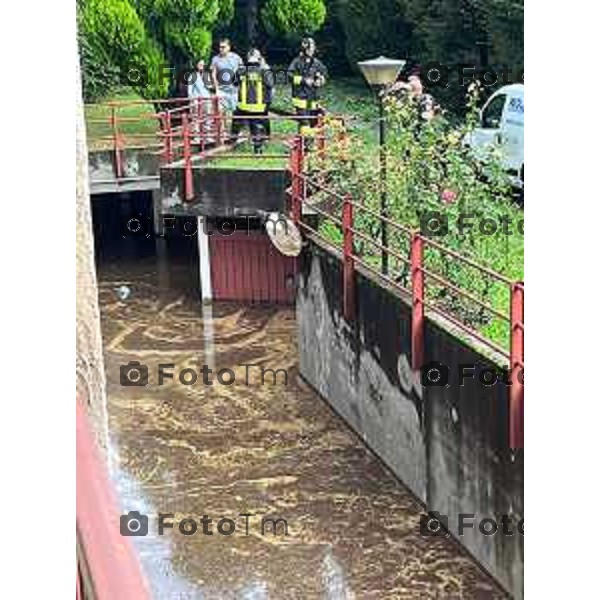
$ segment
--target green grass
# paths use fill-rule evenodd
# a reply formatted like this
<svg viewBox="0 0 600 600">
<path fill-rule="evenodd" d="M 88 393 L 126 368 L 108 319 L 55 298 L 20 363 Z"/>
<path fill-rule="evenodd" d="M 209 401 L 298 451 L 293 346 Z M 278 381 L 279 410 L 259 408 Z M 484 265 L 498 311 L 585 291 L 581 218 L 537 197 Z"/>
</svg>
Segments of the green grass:
<svg viewBox="0 0 600 600">
<path fill-rule="evenodd" d="M 323 89 L 321 96 L 321 103 L 329 114 L 350 116 L 347 122 L 347 126 L 350 132 L 360 136 L 367 145 L 372 146 L 374 153 L 378 140 L 378 106 L 376 98 L 364 80 L 360 78 L 341 78 L 330 80 Z M 284 111 L 293 112 L 290 87 L 277 87 L 273 108 Z"/>
<path fill-rule="evenodd" d="M 112 139 L 113 131 L 111 125 L 111 115 L 112 111 L 110 102 L 139 102 L 139 103 L 116 107 L 117 125 L 118 129 L 126 146 L 139 145 L 145 145 L 156 142 L 152 135 L 156 132 L 158 123 L 155 117 L 155 110 L 153 105 L 144 101 L 140 96 L 130 90 L 125 89 L 99 103 L 85 105 L 84 109 L 88 146 L 92 149 L 111 148 L 113 143 Z M 135 119 L 134 121 L 120 120 L 122 119 Z"/>
<path fill-rule="evenodd" d="M 285 170 L 288 165 L 288 156 L 277 157 L 263 156 L 241 156 L 237 157 L 233 154 L 225 156 L 216 156 L 206 160 L 201 164 L 204 168 L 227 169 L 244 169 L 255 170 L 259 169 L 270 170 Z"/>
</svg>

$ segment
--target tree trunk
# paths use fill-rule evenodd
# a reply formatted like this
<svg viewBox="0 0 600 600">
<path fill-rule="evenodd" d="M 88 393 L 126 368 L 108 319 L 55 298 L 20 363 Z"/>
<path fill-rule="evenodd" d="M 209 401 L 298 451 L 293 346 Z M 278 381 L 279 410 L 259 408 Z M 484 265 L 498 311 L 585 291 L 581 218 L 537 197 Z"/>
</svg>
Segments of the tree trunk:
<svg viewBox="0 0 600 600">
<path fill-rule="evenodd" d="M 247 0 L 246 13 L 246 33 L 249 47 L 255 45 L 257 40 L 258 11 L 258 0 Z"/>
</svg>

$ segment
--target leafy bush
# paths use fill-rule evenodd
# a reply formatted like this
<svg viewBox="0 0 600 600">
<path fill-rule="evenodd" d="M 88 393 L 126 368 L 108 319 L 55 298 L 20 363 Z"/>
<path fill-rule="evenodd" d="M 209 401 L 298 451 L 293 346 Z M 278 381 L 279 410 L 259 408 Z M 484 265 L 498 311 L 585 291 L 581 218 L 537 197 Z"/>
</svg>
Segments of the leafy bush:
<svg viewBox="0 0 600 600">
<path fill-rule="evenodd" d="M 233 14 L 233 0 L 116 0 L 79 0 L 77 9 L 84 92 L 86 101 L 96 100 L 112 91 L 120 84 L 132 87 L 145 98 L 161 98 L 167 95 L 170 83 L 160 66 L 167 64 L 177 69 L 191 65 L 197 58 L 208 58 L 212 42 L 212 31 L 218 20 L 224 24 Z M 141 78 L 137 81 L 127 75 L 132 66 L 141 73 Z"/>
<path fill-rule="evenodd" d="M 233 10 L 233 0 L 228 0 L 221 2 L 217 0 L 181 0 L 177 2 L 170 0 L 144 0 L 153 7 L 151 11 L 145 10 L 143 14 L 148 18 L 147 24 L 151 27 L 152 33 L 161 43 L 165 50 L 169 63 L 175 67 L 192 64 L 197 58 L 208 58 L 212 42 L 212 31 L 218 21 L 226 22 L 231 18 Z"/>
<path fill-rule="evenodd" d="M 322 0 L 267 0 L 261 11 L 261 14 L 267 33 L 288 36 L 293 38 L 316 31 L 322 26 L 325 20 L 326 12 L 325 5 Z"/>
<path fill-rule="evenodd" d="M 489 2 L 478 0 L 328 0 L 335 6 L 344 34 L 348 63 L 357 71 L 356 65 L 358 61 L 382 55 L 406 59 L 409 67 L 426 64 L 434 61 L 453 67 L 463 63 L 480 67 L 484 65 L 505 65 L 509 67 L 511 82 L 517 82 L 519 73 L 523 66 L 523 0 L 496 0 Z M 430 90 L 457 113 L 464 113 L 464 91 L 459 82 L 458 68 L 453 69 L 447 85 Z M 504 78 L 500 77 L 501 81 L 490 87 L 490 91 L 504 84 Z"/>
<path fill-rule="evenodd" d="M 421 119 L 416 105 L 412 101 L 388 99 L 386 103 L 387 141 L 385 149 L 387 209 L 389 218 L 414 231 L 420 230 L 428 215 L 434 211 L 448 221 L 448 234 L 430 239 L 512 280 L 523 280 L 523 236 L 517 228 L 524 215 L 515 203 L 508 179 L 502 168 L 496 150 L 489 153 L 484 168 L 462 142 L 477 120 L 477 89 L 472 89 L 467 101 L 468 111 L 466 122 L 455 127 L 441 115 L 428 122 Z M 378 154 L 365 136 L 351 135 L 346 149 L 333 146 L 322 160 L 311 158 L 311 168 L 318 168 L 319 176 L 338 194 L 348 194 L 368 210 L 355 209 L 355 228 L 372 239 L 380 240 L 381 220 L 377 218 L 383 186 Z M 426 245 L 424 267 L 508 316 L 509 299 L 508 286 L 482 273 L 477 269 L 440 251 L 433 245 Z M 448 311 L 462 322 L 484 333 L 499 344 L 508 345 L 508 328 L 501 318 L 431 277 L 427 282 L 428 299 Z M 410 236 L 388 224 L 388 247 L 407 259 L 410 253 Z M 380 249 L 356 235 L 356 247 L 363 260 L 379 269 Z M 390 254 L 390 274 L 403 286 L 410 287 L 410 270 L 406 263 Z M 340 229 L 330 223 L 322 225 L 322 232 L 336 245 L 341 239 Z M 330 212 L 340 217 L 341 203 L 317 194 L 314 199 L 325 204 Z M 460 214 L 469 215 L 468 222 L 474 227 L 459 227 Z M 483 232 L 493 230 L 494 224 L 498 230 L 491 235 Z"/>
<path fill-rule="evenodd" d="M 129 66 L 135 63 L 139 68 L 148 73 L 158 73 L 159 65 L 165 60 L 157 46 L 147 33 L 145 27 L 134 6 L 127 0 L 82 0 L 78 5 L 78 22 L 81 51 L 82 72 L 84 77 L 84 94 L 87 101 L 93 100 L 107 93 L 118 83 L 124 83 L 124 76 Z M 150 79 L 150 85 L 138 85 L 137 90 L 146 97 L 163 96 L 166 92 L 166 85 L 161 83 L 156 79 Z"/>
<path fill-rule="evenodd" d="M 86 101 L 93 101 L 106 96 L 119 86 L 120 81 L 120 69 L 115 65 L 111 61 L 104 46 L 93 43 L 93 40 L 84 35 L 79 35 L 79 43 L 83 96 Z"/>
<path fill-rule="evenodd" d="M 408 54 L 410 38 L 410 27 L 402 9 L 397 0 L 338 0 L 339 16 L 345 35 L 345 49 L 348 62 L 357 71 L 356 62 L 384 55 L 405 58 Z"/>
</svg>

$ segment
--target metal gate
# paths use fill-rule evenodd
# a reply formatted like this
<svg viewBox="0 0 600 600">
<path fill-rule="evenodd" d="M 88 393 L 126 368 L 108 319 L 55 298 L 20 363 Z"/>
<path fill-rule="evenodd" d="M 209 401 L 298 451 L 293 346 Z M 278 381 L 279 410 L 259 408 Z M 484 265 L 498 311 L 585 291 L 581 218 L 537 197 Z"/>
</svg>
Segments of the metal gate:
<svg viewBox="0 0 600 600">
<path fill-rule="evenodd" d="M 209 240 L 213 300 L 230 300 L 250 302 L 266 302 L 282 304 L 292 304 L 295 299 L 295 284 L 297 269 L 297 259 L 281 255 L 272 245 L 267 235 L 259 231 L 236 231 L 231 235 L 212 235 Z"/>
</svg>

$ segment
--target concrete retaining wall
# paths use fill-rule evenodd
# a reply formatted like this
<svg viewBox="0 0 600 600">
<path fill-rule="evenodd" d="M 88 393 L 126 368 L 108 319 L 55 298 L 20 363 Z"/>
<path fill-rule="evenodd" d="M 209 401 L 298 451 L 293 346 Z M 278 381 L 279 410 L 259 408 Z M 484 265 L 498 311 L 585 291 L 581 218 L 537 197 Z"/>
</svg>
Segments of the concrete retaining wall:
<svg viewBox="0 0 600 600">
<path fill-rule="evenodd" d="M 523 536 L 517 532 L 517 522 L 523 519 L 523 453 L 508 450 L 508 390 L 503 383 L 487 388 L 474 379 L 461 386 L 421 387 L 419 376 L 410 370 L 410 304 L 393 290 L 367 276 L 359 274 L 357 285 L 357 314 L 355 322 L 346 322 L 342 313 L 342 275 L 340 258 L 311 241 L 301 260 L 297 299 L 301 375 L 316 389 L 428 508 L 448 516 L 450 531 L 503 587 L 517 598 L 523 598 Z M 480 367 L 501 368 L 428 319 L 426 326 L 425 361 L 439 361 L 449 366 L 452 374 L 457 372 L 459 363 L 474 363 Z M 515 536 L 504 535 L 501 528 L 494 536 L 485 536 L 475 527 L 458 536 L 458 513 L 476 513 L 475 522 L 491 516 L 500 524 L 501 515 L 506 514 L 512 519 Z"/>
<path fill-rule="evenodd" d="M 184 170 L 182 165 L 163 167 L 160 172 L 162 207 L 163 212 L 173 212 L 182 206 L 189 214 L 231 217 L 256 214 L 260 211 L 270 212 L 283 210 L 286 200 L 285 190 L 288 177 L 286 169 L 243 169 L 219 167 L 194 167 L 192 172 L 194 197 L 189 201 L 184 200 Z"/>
<path fill-rule="evenodd" d="M 113 150 L 94 150 L 89 153 L 89 179 L 92 194 L 130 192 L 134 191 L 157 190 L 159 186 L 159 156 L 157 150 L 142 148 L 125 148 L 122 153 L 122 164 L 123 170 L 121 179 L 116 179 L 115 158 Z"/>
</svg>

